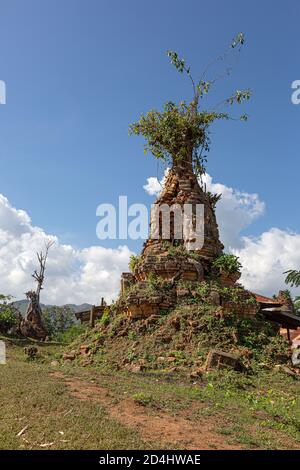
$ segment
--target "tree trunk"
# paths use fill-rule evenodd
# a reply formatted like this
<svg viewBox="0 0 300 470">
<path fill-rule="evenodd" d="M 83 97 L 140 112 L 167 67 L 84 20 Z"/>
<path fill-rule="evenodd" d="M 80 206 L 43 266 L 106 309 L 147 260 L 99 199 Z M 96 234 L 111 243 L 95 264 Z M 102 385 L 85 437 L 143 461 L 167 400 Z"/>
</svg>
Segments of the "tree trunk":
<svg viewBox="0 0 300 470">
<path fill-rule="evenodd" d="M 44 340 L 48 336 L 42 321 L 42 313 L 41 308 L 39 302 L 39 297 L 37 293 L 32 291 L 26 293 L 27 298 L 29 299 L 29 303 L 27 309 L 25 317 L 22 321 L 20 326 L 21 334 L 28 337 L 40 340 Z"/>
<path fill-rule="evenodd" d="M 37 254 L 39 265 L 39 272 L 35 271 L 32 277 L 36 280 L 37 284 L 36 291 L 30 291 L 26 293 L 27 300 L 29 298 L 29 303 L 25 317 L 21 324 L 20 328 L 21 332 L 24 336 L 33 338 L 41 340 L 45 339 L 47 335 L 45 328 L 42 321 L 42 311 L 40 305 L 40 294 L 44 282 L 46 262 L 47 260 L 48 252 L 53 243 L 50 241 L 45 244 L 46 249 L 44 254 L 41 250 L 41 252 Z"/>
</svg>

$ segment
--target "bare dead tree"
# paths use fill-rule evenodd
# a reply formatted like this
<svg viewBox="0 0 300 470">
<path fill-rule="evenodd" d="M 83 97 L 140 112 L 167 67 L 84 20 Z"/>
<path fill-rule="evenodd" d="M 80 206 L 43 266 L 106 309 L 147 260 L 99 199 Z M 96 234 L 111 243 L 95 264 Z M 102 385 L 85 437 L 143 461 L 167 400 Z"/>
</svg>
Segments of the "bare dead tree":
<svg viewBox="0 0 300 470">
<path fill-rule="evenodd" d="M 36 295 L 39 302 L 40 297 L 40 293 L 43 288 L 43 286 L 45 275 L 46 261 L 47 263 L 48 254 L 49 250 L 54 243 L 54 241 L 47 241 L 45 245 L 45 252 L 41 251 L 37 253 L 37 256 L 39 264 L 39 273 L 36 269 L 32 275 L 32 277 L 36 280 L 37 284 Z"/>
<path fill-rule="evenodd" d="M 21 323 L 21 331 L 24 336 L 31 337 L 38 339 L 44 340 L 47 334 L 44 326 L 42 320 L 42 312 L 40 304 L 40 294 L 44 284 L 45 276 L 46 265 L 49 251 L 51 247 L 54 243 L 54 241 L 47 241 L 45 244 L 45 250 L 37 253 L 37 256 L 39 267 L 32 275 L 37 283 L 37 287 L 35 291 L 33 290 L 26 292 L 25 294 L 29 302 L 24 320 Z"/>
</svg>

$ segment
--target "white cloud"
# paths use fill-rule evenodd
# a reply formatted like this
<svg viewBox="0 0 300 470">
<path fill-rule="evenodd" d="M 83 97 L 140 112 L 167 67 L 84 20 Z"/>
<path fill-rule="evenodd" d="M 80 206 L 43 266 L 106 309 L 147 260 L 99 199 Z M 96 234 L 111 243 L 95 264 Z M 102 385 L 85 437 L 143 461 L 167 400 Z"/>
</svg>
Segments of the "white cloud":
<svg viewBox="0 0 300 470">
<path fill-rule="evenodd" d="M 162 188 L 162 181 L 160 181 L 155 177 L 149 177 L 148 179 L 147 177 L 147 182 L 143 187 L 147 193 L 151 196 L 156 196 L 161 192 Z"/>
<path fill-rule="evenodd" d="M 13 295 L 17 298 L 24 298 L 24 292 L 34 287 L 34 280 L 30 277 L 36 267 L 36 251 L 44 248 L 45 240 L 52 238 L 56 243 L 50 250 L 45 287 L 42 293 L 42 302 L 59 304 L 88 302 L 98 304 L 102 296 L 109 302 L 118 295 L 121 272 L 128 270 L 128 263 L 131 253 L 126 245 L 111 249 L 100 246 L 92 246 L 79 250 L 69 245 L 61 244 L 55 236 L 46 234 L 42 228 L 33 225 L 29 216 L 25 211 L 14 208 L 4 196 L 0 195 L 0 292 Z M 258 217 L 262 216 L 265 210 L 265 204 L 260 200 L 258 195 L 239 191 L 219 183 L 214 183 L 210 176 L 206 174 L 205 181 L 208 191 L 222 193 L 222 197 L 217 206 L 217 216 L 222 240 L 226 248 L 239 256 L 243 265 L 242 281 L 245 287 L 263 294 L 270 295 L 285 287 L 283 272 L 289 269 L 300 269 L 300 235 L 276 228 L 272 228 L 255 238 L 242 236 L 242 231 Z M 156 195 L 161 191 L 162 185 L 154 177 L 148 179 L 144 188 L 148 194 Z"/>
<path fill-rule="evenodd" d="M 287 287 L 284 282 L 285 276 L 283 273 L 289 269 L 300 269 L 300 234 L 289 232 L 275 228 L 271 228 L 270 230 L 263 233 L 258 238 L 243 237 L 243 248 L 233 250 L 233 253 L 240 257 L 243 268 L 241 281 L 245 287 L 256 292 L 261 292 L 270 295 L 277 293 L 281 289 L 286 289 Z M 295 295 L 298 289 L 291 289 Z"/>
<path fill-rule="evenodd" d="M 151 177 L 147 178 L 147 184 L 143 186 L 144 190 L 151 196 L 158 196 L 162 190 L 167 176 L 169 172 L 169 168 L 165 168 L 164 175 L 160 181 L 157 177 Z"/>
<path fill-rule="evenodd" d="M 249 226 L 255 219 L 263 214 L 265 210 L 265 203 L 260 200 L 258 195 L 254 193 L 250 194 L 250 193 L 240 191 L 219 183 L 214 183 L 211 176 L 207 174 L 203 177 L 203 181 L 206 185 L 207 191 L 214 193 L 222 194 L 222 198 L 218 203 L 216 209 L 216 214 L 219 224 L 220 236 L 226 250 L 242 246 L 242 240 L 240 236 L 242 230 Z"/>
<path fill-rule="evenodd" d="M 283 273 L 289 269 L 300 269 L 300 234 L 276 228 L 272 228 L 255 238 L 242 236 L 242 231 L 250 225 L 257 218 L 262 216 L 265 211 L 265 203 L 259 199 L 258 194 L 242 192 L 220 183 L 214 183 L 211 176 L 207 174 L 203 179 L 207 190 L 213 193 L 221 193 L 223 198 L 217 203 L 216 213 L 221 240 L 225 246 L 225 251 L 232 252 L 240 257 L 243 267 L 241 281 L 246 288 L 267 295 L 272 295 L 287 287 L 284 282 L 285 277 Z M 161 187 L 156 178 L 148 178 L 147 183 L 144 188 L 148 194 L 157 195 L 161 192 Z M 291 289 L 295 295 L 297 290 Z"/>
<path fill-rule="evenodd" d="M 216 213 L 217 219 L 219 223 L 220 237 L 224 245 L 226 250 L 242 246 L 241 231 L 251 224 L 255 219 L 263 214 L 265 210 L 265 204 L 259 199 L 258 195 L 239 191 L 219 183 L 214 183 L 210 175 L 206 174 L 203 178 L 203 182 L 206 186 L 207 191 L 214 193 L 222 193 L 222 199 L 217 203 Z M 154 195 L 158 196 L 162 189 L 168 169 L 160 182 L 154 177 L 147 178 L 147 184 L 143 186 L 146 192 L 150 195 Z"/>
<path fill-rule="evenodd" d="M 101 246 L 94 246 L 78 250 L 69 245 L 60 244 L 57 237 L 48 235 L 40 228 L 32 225 L 30 217 L 25 211 L 15 209 L 4 196 L 0 195 L 0 271 L 1 293 L 14 295 L 17 299 L 24 298 L 24 292 L 34 287 L 34 281 L 31 277 L 32 272 L 36 269 L 36 251 L 43 249 L 46 240 L 51 239 L 55 241 L 55 245 L 51 246 L 46 272 L 45 288 L 42 292 L 42 302 L 59 304 L 70 303 L 80 303 L 87 302 L 99 304 L 101 296 L 110 301 L 118 295 L 121 272 L 128 270 L 128 262 L 131 253 L 127 246 L 121 246 L 116 249 L 108 249 Z"/>
</svg>

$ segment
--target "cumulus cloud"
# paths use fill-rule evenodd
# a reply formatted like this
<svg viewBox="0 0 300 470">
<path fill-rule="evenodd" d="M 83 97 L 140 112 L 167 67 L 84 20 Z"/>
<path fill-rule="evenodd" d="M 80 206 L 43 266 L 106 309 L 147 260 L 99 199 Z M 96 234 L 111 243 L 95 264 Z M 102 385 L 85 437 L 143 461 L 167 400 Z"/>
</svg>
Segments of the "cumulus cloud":
<svg viewBox="0 0 300 470">
<path fill-rule="evenodd" d="M 265 203 L 260 200 L 258 194 L 243 192 L 237 190 L 220 183 L 214 183 L 210 175 L 207 174 L 202 178 L 207 190 L 213 193 L 222 194 L 221 200 L 217 203 L 216 212 L 217 219 L 219 222 L 219 227 L 221 240 L 227 250 L 242 246 L 243 242 L 240 236 L 241 232 L 251 224 L 255 219 L 263 214 L 265 210 Z"/>
<path fill-rule="evenodd" d="M 285 276 L 283 273 L 288 269 L 300 270 L 300 234 L 294 233 L 276 228 L 271 228 L 270 230 L 263 233 L 258 237 L 254 238 L 248 237 L 243 237 L 243 247 L 240 249 L 232 249 L 233 253 L 240 257 L 243 268 L 241 281 L 245 287 L 253 291 L 265 293 L 271 295 L 286 287 L 284 283 Z M 298 289 L 291 289 L 295 295 Z"/>
<path fill-rule="evenodd" d="M 148 179 L 147 177 L 147 182 L 143 187 L 147 193 L 151 196 L 155 196 L 159 194 L 161 192 L 162 188 L 162 182 L 157 179 L 159 178 L 153 177 L 149 177 Z"/>
<path fill-rule="evenodd" d="M 241 232 L 257 218 L 263 214 L 265 210 L 265 204 L 260 200 L 258 195 L 254 193 L 252 194 L 246 192 L 242 192 L 220 183 L 214 183 L 210 175 L 206 174 L 203 178 L 203 182 L 206 186 L 206 190 L 215 193 L 222 194 L 222 199 L 217 203 L 216 213 L 219 224 L 220 236 L 226 250 L 242 246 Z M 168 169 L 161 181 L 154 177 L 147 178 L 147 184 L 143 186 L 146 192 L 150 195 L 158 196 L 162 190 Z"/>
<path fill-rule="evenodd" d="M 147 178 L 147 182 L 143 187 L 147 194 L 151 196 L 158 196 L 160 192 L 161 192 L 166 178 L 169 171 L 169 168 L 167 168 L 164 173 L 164 177 L 160 180 L 159 181 L 157 177 L 151 177 Z"/>
<path fill-rule="evenodd" d="M 42 293 L 42 302 L 59 304 L 88 302 L 98 304 L 102 296 L 109 302 L 118 295 L 121 272 L 128 270 L 128 264 L 131 252 L 126 245 L 113 249 L 100 246 L 93 246 L 78 250 L 71 245 L 61 244 L 56 236 L 47 234 L 42 228 L 33 225 L 29 215 L 26 211 L 14 208 L 4 196 L 0 194 L 0 292 L 14 295 L 17 299 L 24 298 L 24 292 L 33 288 L 34 284 L 31 274 L 36 268 L 36 251 L 44 248 L 46 240 L 54 240 L 48 262 L 45 289 Z M 257 194 L 243 192 L 220 183 L 215 183 L 210 176 L 206 175 L 204 180 L 207 190 L 216 193 L 222 193 L 222 198 L 216 207 L 221 239 L 225 246 L 225 251 L 230 251 L 239 256 L 243 265 L 242 281 L 246 288 L 271 296 L 280 289 L 285 288 L 283 271 L 300 268 L 300 234 L 273 228 L 256 237 L 243 236 L 243 231 L 257 218 L 264 214 L 265 206 Z M 152 196 L 160 194 L 167 172 L 160 183 L 154 176 L 148 179 L 143 189 Z"/>
<path fill-rule="evenodd" d="M 209 192 L 222 194 L 222 199 L 217 203 L 216 214 L 219 226 L 220 236 L 227 252 L 231 252 L 239 256 L 243 266 L 241 282 L 247 289 L 267 295 L 272 295 L 287 287 L 284 282 L 285 277 L 284 272 L 289 269 L 300 269 L 300 234 L 276 228 L 271 228 L 263 233 L 258 237 L 243 236 L 243 230 L 250 226 L 253 221 L 265 213 L 265 204 L 256 193 L 243 192 L 220 183 L 215 183 L 210 175 L 206 174 L 202 180 Z M 159 184 L 156 178 L 149 178 L 144 188 L 149 195 L 157 195 L 162 191 L 163 179 Z M 295 295 L 297 290 L 291 289 Z"/>
<path fill-rule="evenodd" d="M 31 273 L 36 269 L 36 251 L 44 248 L 46 240 L 52 240 L 56 243 L 51 247 L 48 262 L 45 289 L 42 293 L 42 302 L 59 304 L 70 303 L 79 303 L 88 302 L 98 304 L 102 296 L 109 301 L 116 297 L 119 291 L 120 273 L 128 270 L 128 263 L 131 253 L 127 246 L 121 246 L 115 249 L 105 248 L 101 246 L 93 246 L 80 250 L 76 249 L 69 245 L 61 244 L 55 236 L 46 234 L 43 229 L 33 225 L 29 216 L 25 211 L 15 209 L 4 196 L 0 194 L 0 269 L 1 293 L 14 295 L 17 299 L 24 298 L 24 293 L 34 287 L 34 281 L 31 277 Z"/>
</svg>

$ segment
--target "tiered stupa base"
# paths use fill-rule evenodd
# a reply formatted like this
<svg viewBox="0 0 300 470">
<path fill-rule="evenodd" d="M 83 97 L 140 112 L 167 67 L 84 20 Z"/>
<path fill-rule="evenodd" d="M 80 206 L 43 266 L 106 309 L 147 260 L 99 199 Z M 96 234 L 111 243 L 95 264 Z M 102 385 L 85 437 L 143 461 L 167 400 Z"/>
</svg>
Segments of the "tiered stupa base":
<svg viewBox="0 0 300 470">
<path fill-rule="evenodd" d="M 188 299 L 191 292 L 204 282 L 216 282 L 227 287 L 234 287 L 239 276 L 226 276 L 226 280 L 213 266 L 214 260 L 222 254 L 223 246 L 219 239 L 219 233 L 214 210 L 213 196 L 201 189 L 195 175 L 185 167 L 174 167 L 168 172 L 163 191 L 155 203 L 156 206 L 166 205 L 170 207 L 177 205 L 182 207 L 186 204 L 190 204 L 194 207 L 198 204 L 204 205 L 204 243 L 199 249 L 193 250 L 188 249 L 195 240 L 188 236 L 176 240 L 174 236 L 174 227 L 170 227 L 170 238 L 166 240 L 159 237 L 154 239 L 150 237 L 145 243 L 141 254 L 137 262 L 133 273 L 123 273 L 121 281 L 121 298 L 120 305 L 129 317 L 136 318 L 146 317 L 159 314 L 167 309 L 175 307 L 178 303 Z M 240 287 L 241 306 L 245 307 L 243 311 L 246 315 L 255 314 L 258 308 L 249 302 L 250 294 Z M 215 295 L 213 299 L 217 306 L 221 306 L 226 310 L 226 300 Z M 156 221 L 151 220 L 151 234 L 159 232 Z"/>
</svg>

